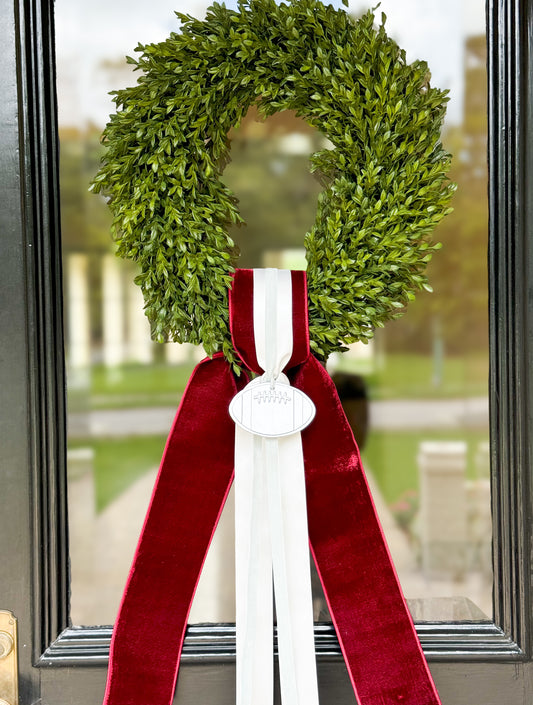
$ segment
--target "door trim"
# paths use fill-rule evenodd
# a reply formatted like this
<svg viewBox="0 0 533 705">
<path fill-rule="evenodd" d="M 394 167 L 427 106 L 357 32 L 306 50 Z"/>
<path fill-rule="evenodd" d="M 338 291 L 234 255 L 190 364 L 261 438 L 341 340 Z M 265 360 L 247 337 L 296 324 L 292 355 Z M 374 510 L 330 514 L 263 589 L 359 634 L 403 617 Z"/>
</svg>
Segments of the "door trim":
<svg viewBox="0 0 533 705">
<path fill-rule="evenodd" d="M 66 495 L 66 388 L 63 339 L 62 276 L 59 205 L 58 142 L 56 107 L 53 2 L 44 1 L 32 3 L 21 2 L 16 5 L 17 61 L 19 76 L 19 117 L 21 196 L 25 249 L 27 322 L 29 446 L 33 476 L 31 501 L 33 561 L 33 660 L 37 662 L 44 650 L 68 625 L 69 598 L 67 500 Z"/>
</svg>

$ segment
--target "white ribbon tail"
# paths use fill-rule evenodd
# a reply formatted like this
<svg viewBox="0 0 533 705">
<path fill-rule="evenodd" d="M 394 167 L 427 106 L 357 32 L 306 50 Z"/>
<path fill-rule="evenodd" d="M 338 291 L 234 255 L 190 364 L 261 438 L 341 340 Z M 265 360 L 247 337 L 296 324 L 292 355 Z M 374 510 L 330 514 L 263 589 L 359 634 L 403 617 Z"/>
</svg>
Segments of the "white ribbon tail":
<svg viewBox="0 0 533 705">
<path fill-rule="evenodd" d="M 230 410 L 236 423 L 235 468 L 237 705 L 273 705 L 273 620 L 272 575 L 276 602 L 281 693 L 283 705 L 319 705 L 315 655 L 304 464 L 300 430 L 311 421 L 315 409 L 311 401 L 291 388 L 287 378 L 281 372 L 290 360 L 293 348 L 292 329 L 292 288 L 290 271 L 254 270 L 254 336 L 258 363 L 265 372 L 264 376 L 253 381 L 233 400 Z"/>
<path fill-rule="evenodd" d="M 273 633 L 272 570 L 270 532 L 268 515 L 266 470 L 262 450 L 262 439 L 236 426 L 235 461 L 235 517 L 236 579 L 236 662 L 237 678 L 236 705 L 273 705 Z"/>
<path fill-rule="evenodd" d="M 300 432 L 280 439 L 264 439 L 267 447 L 269 506 L 271 523 L 273 568 L 277 618 L 279 663 L 282 704 L 287 705 L 318 705 L 318 690 L 315 655 L 313 613 L 303 455 Z"/>
</svg>

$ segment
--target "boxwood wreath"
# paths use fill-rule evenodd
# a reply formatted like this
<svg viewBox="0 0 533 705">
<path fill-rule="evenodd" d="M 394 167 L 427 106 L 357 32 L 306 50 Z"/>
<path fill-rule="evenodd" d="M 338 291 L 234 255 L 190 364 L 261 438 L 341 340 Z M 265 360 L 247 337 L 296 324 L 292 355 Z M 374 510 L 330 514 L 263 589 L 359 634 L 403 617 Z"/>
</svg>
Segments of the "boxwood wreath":
<svg viewBox="0 0 533 705">
<path fill-rule="evenodd" d="M 220 178 L 230 157 L 229 130 L 238 125 L 253 103 L 263 117 L 289 109 L 322 132 L 334 146 L 310 155 L 311 170 L 319 173 L 324 187 L 319 198 L 315 224 L 305 236 L 311 349 L 321 359 L 355 341 L 370 339 L 376 326 L 400 315 L 417 290 L 428 287 L 424 270 L 438 244 L 431 242 L 429 234 L 448 211 L 453 188 L 446 175 L 451 160 L 439 141 L 447 93 L 431 86 L 426 62 L 407 63 L 405 53 L 384 31 L 385 15 L 376 29 L 371 10 L 357 20 L 317 0 L 297 0 L 278 6 L 274 0 L 241 0 L 237 12 L 214 2 L 203 21 L 176 12 L 182 28 L 163 42 L 136 47 L 141 58 L 127 61 L 143 72 L 135 86 L 114 92 L 117 110 L 102 134 L 106 152 L 91 189 L 107 194 L 114 218 L 112 228 L 121 255 L 141 265 L 136 281 L 141 287 L 155 340 L 201 343 L 209 355 L 221 349 L 229 361 L 237 363 L 228 328 L 228 292 L 236 260 L 234 244 L 227 231 L 229 224 L 242 222 L 235 196 Z"/>
</svg>

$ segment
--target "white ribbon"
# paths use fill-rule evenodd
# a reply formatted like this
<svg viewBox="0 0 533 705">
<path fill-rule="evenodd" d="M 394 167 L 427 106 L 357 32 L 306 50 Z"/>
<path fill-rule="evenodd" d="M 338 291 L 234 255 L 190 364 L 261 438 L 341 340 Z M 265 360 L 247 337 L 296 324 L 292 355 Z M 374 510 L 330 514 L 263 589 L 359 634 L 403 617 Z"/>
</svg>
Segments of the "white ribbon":
<svg viewBox="0 0 533 705">
<path fill-rule="evenodd" d="M 319 705 L 315 653 L 303 452 L 300 431 L 281 437 L 265 437 L 249 432 L 237 423 L 235 446 L 236 605 L 236 629 L 237 705 L 273 705 L 273 618 L 272 575 L 276 603 L 281 694 L 283 705 Z M 284 270 L 254 270 L 254 331 L 257 360 L 266 373 L 249 384 L 247 390 L 269 381 L 273 392 L 290 384 L 282 371 L 293 353 L 291 272 Z"/>
</svg>

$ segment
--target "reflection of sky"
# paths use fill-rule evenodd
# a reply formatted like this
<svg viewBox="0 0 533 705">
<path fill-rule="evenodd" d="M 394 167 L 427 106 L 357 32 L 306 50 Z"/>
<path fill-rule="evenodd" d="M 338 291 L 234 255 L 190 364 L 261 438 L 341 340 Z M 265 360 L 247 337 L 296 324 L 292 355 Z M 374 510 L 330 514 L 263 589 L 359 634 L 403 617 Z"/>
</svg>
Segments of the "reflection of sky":
<svg viewBox="0 0 533 705">
<path fill-rule="evenodd" d="M 113 107 L 107 94 L 109 90 L 131 83 L 131 76 L 121 71 L 105 72 L 98 68 L 103 60 L 117 61 L 132 52 L 138 42 L 146 43 L 160 41 L 179 26 L 173 12 L 177 10 L 202 18 L 209 3 L 204 0 L 153 0 L 149 3 L 133 0 L 56 0 L 55 5 L 60 123 L 82 125 L 89 120 L 103 126 Z M 387 16 L 387 30 L 407 52 L 408 59 L 422 58 L 428 61 L 433 77 L 433 84 L 452 91 L 448 112 L 449 120 L 455 123 L 461 120 L 463 84 L 463 45 L 465 36 L 484 32 L 484 0 L 405 0 L 383 0 L 375 15 L 383 11 Z M 357 0 L 350 0 L 350 11 L 357 14 L 375 4 Z M 226 6 L 234 8 L 237 0 L 226 0 Z M 342 0 L 330 0 L 335 7 L 342 7 Z"/>
<path fill-rule="evenodd" d="M 485 33 L 485 3 L 480 0 L 392 0 L 383 0 L 375 14 L 378 19 L 383 11 L 387 17 L 386 27 L 388 32 L 406 51 L 408 60 L 422 59 L 428 62 L 432 75 L 432 84 L 441 88 L 450 90 L 450 101 L 448 105 L 448 119 L 454 123 L 460 123 L 462 114 L 464 58 L 463 54 L 464 40 L 468 35 Z M 351 0 L 349 9 L 358 14 L 368 8 L 368 3 L 361 0 Z"/>
</svg>

